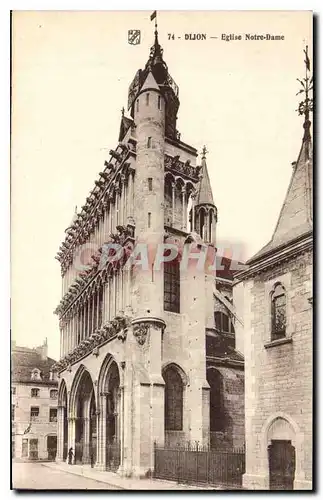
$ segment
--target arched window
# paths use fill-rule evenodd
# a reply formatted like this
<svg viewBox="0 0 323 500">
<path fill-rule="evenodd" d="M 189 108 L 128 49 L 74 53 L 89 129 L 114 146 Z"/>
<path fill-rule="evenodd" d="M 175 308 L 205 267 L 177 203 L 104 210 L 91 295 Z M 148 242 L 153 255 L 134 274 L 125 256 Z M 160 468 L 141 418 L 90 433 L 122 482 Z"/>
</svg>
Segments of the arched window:
<svg viewBox="0 0 323 500">
<path fill-rule="evenodd" d="M 205 214 L 204 209 L 201 209 L 200 212 L 199 216 L 200 222 L 200 236 L 203 240 L 204 239 L 205 233 Z"/>
<path fill-rule="evenodd" d="M 285 337 L 286 333 L 286 296 L 284 287 L 279 283 L 274 286 L 271 296 L 271 318 L 272 322 L 271 335 L 272 340 L 277 340 L 277 339 Z"/>
<path fill-rule="evenodd" d="M 223 388 L 223 379 L 221 374 L 217 370 L 213 369 L 207 371 L 207 380 L 210 386 L 210 431 L 223 431 L 225 428 L 225 415 L 224 411 Z"/>
<path fill-rule="evenodd" d="M 180 312 L 180 263 L 178 259 L 174 259 L 174 260 L 164 263 L 164 310 L 167 311 L 178 313 Z"/>
<path fill-rule="evenodd" d="M 165 430 L 178 431 L 182 430 L 183 426 L 183 384 L 182 379 L 180 375 L 174 367 L 170 367 L 164 372 L 165 388 Z"/>
</svg>

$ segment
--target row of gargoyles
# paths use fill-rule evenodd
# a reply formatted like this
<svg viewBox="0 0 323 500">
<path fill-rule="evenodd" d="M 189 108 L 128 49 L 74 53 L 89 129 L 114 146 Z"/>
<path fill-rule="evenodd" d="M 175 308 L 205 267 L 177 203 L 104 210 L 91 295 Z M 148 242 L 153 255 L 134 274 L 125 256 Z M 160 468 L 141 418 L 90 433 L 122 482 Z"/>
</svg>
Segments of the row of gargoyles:
<svg viewBox="0 0 323 500">
<path fill-rule="evenodd" d="M 127 329 L 130 323 L 130 318 L 126 316 L 116 316 L 114 319 L 92 333 L 90 337 L 83 339 L 72 352 L 68 354 L 54 365 L 55 370 L 59 371 L 67 367 L 78 360 L 80 358 L 92 351 L 105 341 L 115 336 L 123 342 L 126 340 L 127 334 Z M 97 349 L 95 353 L 97 353 Z"/>
</svg>

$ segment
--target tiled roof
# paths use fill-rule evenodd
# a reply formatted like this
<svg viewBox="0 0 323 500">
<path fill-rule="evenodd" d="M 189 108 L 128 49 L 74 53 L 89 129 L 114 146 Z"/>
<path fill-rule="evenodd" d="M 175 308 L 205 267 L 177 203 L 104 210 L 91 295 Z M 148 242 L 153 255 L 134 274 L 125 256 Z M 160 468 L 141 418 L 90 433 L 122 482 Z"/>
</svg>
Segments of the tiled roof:
<svg viewBox="0 0 323 500">
<path fill-rule="evenodd" d="M 11 355 L 12 367 L 11 369 L 12 373 L 12 382 L 31 382 L 31 373 L 34 368 L 40 369 L 42 381 L 37 381 L 37 384 L 46 383 L 55 383 L 54 381 L 50 381 L 50 370 L 56 361 L 51 358 L 42 359 L 41 355 L 36 349 L 32 349 L 25 347 L 14 347 Z"/>
<path fill-rule="evenodd" d="M 216 277 L 222 278 L 224 279 L 233 280 L 233 276 L 236 271 L 241 269 L 242 263 L 240 262 L 223 256 L 217 255 L 216 258 Z"/>
<path fill-rule="evenodd" d="M 302 145 L 298 159 L 295 165 L 285 199 L 271 240 L 258 252 L 250 259 L 246 262 L 249 264 L 269 253 L 309 233 L 313 230 L 312 215 L 312 171 L 313 165 L 312 148 L 312 144 L 310 140 L 306 141 L 303 139 Z"/>
</svg>

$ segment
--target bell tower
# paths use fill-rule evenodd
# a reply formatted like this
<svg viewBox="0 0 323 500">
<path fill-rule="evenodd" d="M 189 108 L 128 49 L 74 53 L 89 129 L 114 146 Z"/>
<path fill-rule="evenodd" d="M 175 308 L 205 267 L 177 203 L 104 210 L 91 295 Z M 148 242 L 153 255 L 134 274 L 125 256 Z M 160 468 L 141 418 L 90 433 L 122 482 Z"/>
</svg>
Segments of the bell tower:
<svg viewBox="0 0 323 500">
<path fill-rule="evenodd" d="M 174 114 L 170 113 L 170 96 L 179 103 L 174 91 L 170 85 L 167 66 L 162 57 L 162 49 L 159 44 L 157 29 L 155 29 L 155 41 L 144 69 L 138 71 L 129 89 L 129 106 L 135 126 L 136 150 L 136 165 L 134 191 L 135 241 L 135 251 L 140 261 L 132 265 L 132 301 L 133 317 L 129 339 L 129 354 L 137 388 L 136 398 L 133 402 L 135 409 L 134 441 L 141 444 L 134 449 L 131 466 L 137 475 L 144 475 L 153 468 L 154 458 L 154 441 L 163 444 L 165 431 L 164 426 L 164 380 L 162 376 L 162 339 L 165 326 L 163 309 L 164 299 L 164 279 L 162 266 L 155 266 L 155 259 L 157 252 L 163 251 L 164 237 L 164 177 L 165 135 L 176 128 L 177 103 Z"/>
</svg>

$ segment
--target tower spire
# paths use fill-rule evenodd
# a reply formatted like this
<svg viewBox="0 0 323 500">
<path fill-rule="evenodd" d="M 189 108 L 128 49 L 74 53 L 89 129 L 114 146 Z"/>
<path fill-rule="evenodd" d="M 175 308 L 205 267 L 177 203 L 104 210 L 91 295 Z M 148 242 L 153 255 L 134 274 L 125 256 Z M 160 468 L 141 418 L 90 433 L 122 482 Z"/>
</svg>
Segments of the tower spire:
<svg viewBox="0 0 323 500">
<path fill-rule="evenodd" d="M 304 121 L 303 125 L 304 131 L 303 142 L 307 143 L 311 140 L 310 129 L 311 124 L 310 119 L 310 113 L 313 112 L 313 98 L 309 96 L 313 90 L 313 77 L 310 76 L 310 62 L 308 54 L 308 45 L 303 51 L 305 55 L 304 64 L 305 62 L 305 77 L 301 79 L 296 80 L 301 84 L 301 88 L 296 95 L 305 94 L 304 99 L 299 104 L 297 111 L 300 116 L 304 115 Z"/>
</svg>

